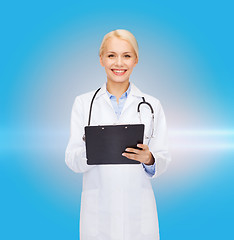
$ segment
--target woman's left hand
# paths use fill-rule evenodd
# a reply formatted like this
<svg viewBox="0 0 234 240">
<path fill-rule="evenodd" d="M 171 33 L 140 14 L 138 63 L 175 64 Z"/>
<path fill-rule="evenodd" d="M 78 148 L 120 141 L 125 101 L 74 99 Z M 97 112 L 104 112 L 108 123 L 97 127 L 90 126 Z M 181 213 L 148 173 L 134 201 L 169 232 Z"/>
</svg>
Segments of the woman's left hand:
<svg viewBox="0 0 234 240">
<path fill-rule="evenodd" d="M 142 148 L 142 150 L 137 149 L 133 148 L 126 148 L 125 151 L 130 152 L 134 152 L 132 153 L 122 153 L 122 155 L 130 159 L 138 161 L 147 165 L 153 165 L 155 161 L 155 160 L 152 154 L 149 150 L 149 149 L 148 145 L 144 144 L 137 144 L 137 147 Z M 136 154 L 133 154 L 134 153 Z"/>
</svg>

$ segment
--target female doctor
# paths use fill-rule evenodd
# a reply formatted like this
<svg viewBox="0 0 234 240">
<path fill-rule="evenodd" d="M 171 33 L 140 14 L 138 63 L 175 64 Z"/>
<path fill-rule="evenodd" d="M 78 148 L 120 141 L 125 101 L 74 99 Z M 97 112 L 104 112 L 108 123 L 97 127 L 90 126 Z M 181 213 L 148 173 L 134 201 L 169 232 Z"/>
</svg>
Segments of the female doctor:
<svg viewBox="0 0 234 240">
<path fill-rule="evenodd" d="M 143 143 L 137 146 L 143 150 L 131 148 L 126 149 L 127 153 L 122 154 L 127 158 L 141 162 L 140 164 L 122 164 L 88 165 L 87 163 L 85 143 L 82 138 L 84 134 L 84 128 L 88 122 L 90 103 L 96 91 L 94 90 L 80 95 L 76 97 L 72 108 L 71 119 L 71 129 L 69 142 L 65 154 L 65 162 L 69 168 L 78 173 L 83 173 L 83 182 L 81 198 L 80 223 L 80 240 L 159 240 L 159 233 L 157 212 L 154 194 L 150 180 L 162 174 L 166 169 L 170 160 L 167 143 L 167 130 L 165 116 L 161 105 L 158 99 L 142 92 L 129 80 L 131 74 L 138 61 L 138 44 L 133 34 L 126 30 L 120 29 L 108 33 L 104 37 L 99 50 L 100 63 L 106 70 L 107 80 L 102 86 L 94 98 L 92 110 L 92 116 L 90 125 L 137 124 L 141 123 L 145 124 L 145 135 Z M 150 106 L 143 103 L 140 107 L 141 118 L 140 119 L 137 110 L 138 104 L 142 101 L 142 97 L 152 106 L 155 118 L 153 122 Z"/>
</svg>

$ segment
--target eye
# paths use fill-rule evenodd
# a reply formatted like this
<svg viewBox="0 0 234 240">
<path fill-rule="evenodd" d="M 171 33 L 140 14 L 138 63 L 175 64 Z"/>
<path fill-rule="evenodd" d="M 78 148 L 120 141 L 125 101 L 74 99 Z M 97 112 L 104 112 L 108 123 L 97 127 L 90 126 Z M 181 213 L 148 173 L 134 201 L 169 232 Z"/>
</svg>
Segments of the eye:
<svg viewBox="0 0 234 240">
<path fill-rule="evenodd" d="M 128 57 L 132 57 L 129 55 L 125 55 L 125 57 L 130 58 Z"/>
<path fill-rule="evenodd" d="M 115 55 L 111 54 L 109 55 L 107 56 L 109 57 L 113 57 Z"/>
</svg>

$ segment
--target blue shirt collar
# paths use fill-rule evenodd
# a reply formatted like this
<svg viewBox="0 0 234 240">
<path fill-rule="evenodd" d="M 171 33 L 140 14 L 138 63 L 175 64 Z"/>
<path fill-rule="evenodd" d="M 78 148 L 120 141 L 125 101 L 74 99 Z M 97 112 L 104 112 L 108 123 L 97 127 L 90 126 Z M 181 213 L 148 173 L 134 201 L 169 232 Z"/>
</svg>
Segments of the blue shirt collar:
<svg viewBox="0 0 234 240">
<path fill-rule="evenodd" d="M 129 86 L 126 92 L 122 94 L 121 98 L 124 97 L 126 97 L 126 99 L 129 94 L 131 89 L 131 82 L 129 82 Z M 110 99 L 112 96 L 115 96 L 113 95 L 111 93 L 110 94 L 106 88 L 106 91 Z M 106 84 L 107 86 L 107 81 Z"/>
</svg>

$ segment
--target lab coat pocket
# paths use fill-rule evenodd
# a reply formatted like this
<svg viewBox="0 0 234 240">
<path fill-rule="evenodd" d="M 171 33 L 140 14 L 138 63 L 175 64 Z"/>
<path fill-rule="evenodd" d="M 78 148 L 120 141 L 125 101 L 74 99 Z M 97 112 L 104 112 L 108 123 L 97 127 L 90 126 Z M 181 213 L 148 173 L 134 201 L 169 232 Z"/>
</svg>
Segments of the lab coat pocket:
<svg viewBox="0 0 234 240">
<path fill-rule="evenodd" d="M 150 188 L 151 189 L 145 188 L 143 188 L 142 191 L 141 213 L 141 232 L 146 235 L 154 235 L 154 236 L 158 235 L 158 219 L 156 205 L 154 194 L 153 190 Z"/>
<path fill-rule="evenodd" d="M 80 226 L 81 236 L 96 236 L 98 233 L 98 204 L 99 190 L 97 189 L 93 189 L 91 190 L 86 190 L 82 192 L 81 199 L 81 209 L 80 222 Z"/>
</svg>

